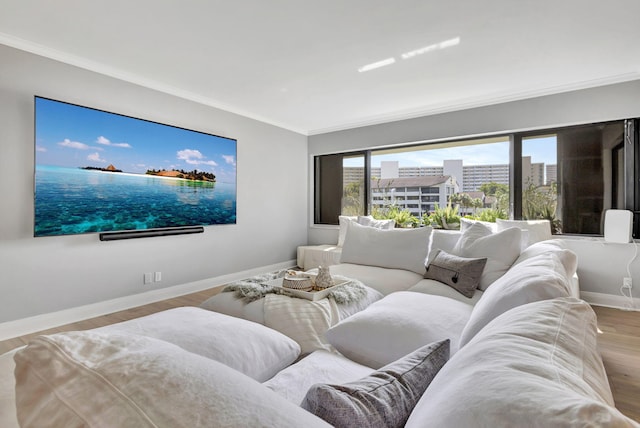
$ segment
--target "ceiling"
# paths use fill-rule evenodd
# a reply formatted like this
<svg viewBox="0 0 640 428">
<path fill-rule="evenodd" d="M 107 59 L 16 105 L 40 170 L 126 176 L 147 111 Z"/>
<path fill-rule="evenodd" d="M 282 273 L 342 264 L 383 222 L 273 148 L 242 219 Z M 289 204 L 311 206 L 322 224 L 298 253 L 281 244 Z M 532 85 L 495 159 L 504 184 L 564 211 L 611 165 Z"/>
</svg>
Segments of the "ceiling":
<svg viewBox="0 0 640 428">
<path fill-rule="evenodd" d="M 307 135 L 613 83 L 640 79 L 640 1 L 636 0 L 458 0 L 232 0 L 0 0 L 0 43 L 45 56 L 279 126 Z M 396 63 L 361 73 L 360 67 L 393 57 Z M 403 59 L 401 55 L 421 48 L 426 52 Z"/>
</svg>

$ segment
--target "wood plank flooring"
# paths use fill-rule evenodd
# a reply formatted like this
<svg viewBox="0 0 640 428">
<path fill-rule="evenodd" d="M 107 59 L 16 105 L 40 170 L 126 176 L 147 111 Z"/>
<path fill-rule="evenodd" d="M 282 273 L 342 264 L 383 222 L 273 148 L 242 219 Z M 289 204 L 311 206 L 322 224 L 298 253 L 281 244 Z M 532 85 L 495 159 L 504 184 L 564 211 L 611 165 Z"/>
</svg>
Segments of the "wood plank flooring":
<svg viewBox="0 0 640 428">
<path fill-rule="evenodd" d="M 640 311 L 629 311 L 593 306 L 598 318 L 598 325 L 601 332 L 598 339 L 598 346 L 603 359 L 617 408 L 623 413 L 640 423 Z M 221 287 L 215 288 L 106 315 L 7 340 L 0 342 L 0 354 L 24 345 L 35 336 L 43 334 L 49 334 L 66 331 L 91 329 L 147 315 L 171 308 L 185 306 L 196 306 L 205 300 L 221 291 Z"/>
<path fill-rule="evenodd" d="M 2 341 L 0 341 L 0 354 L 27 344 L 34 337 L 45 334 L 51 334 L 68 331 L 81 330 L 85 330 L 104 326 L 148 315 L 165 310 L 177 307 L 188 306 L 197 306 L 205 300 L 221 291 L 223 287 L 218 287 L 198 292 L 129 309 L 57 327 Z"/>
<path fill-rule="evenodd" d="M 640 423 L 640 311 L 627 311 L 604 307 L 593 306 L 598 318 L 598 327 L 602 332 L 598 338 L 598 345 L 617 407 L 621 412 Z"/>
</svg>

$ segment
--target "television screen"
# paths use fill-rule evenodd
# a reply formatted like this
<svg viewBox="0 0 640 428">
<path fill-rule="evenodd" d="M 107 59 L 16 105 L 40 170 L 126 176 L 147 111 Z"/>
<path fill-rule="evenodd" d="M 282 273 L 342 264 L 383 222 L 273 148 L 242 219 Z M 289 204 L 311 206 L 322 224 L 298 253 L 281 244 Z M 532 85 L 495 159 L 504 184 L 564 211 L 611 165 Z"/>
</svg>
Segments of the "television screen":
<svg viewBox="0 0 640 428">
<path fill-rule="evenodd" d="M 35 96 L 35 220 L 34 235 L 38 237 L 116 231 L 130 231 L 189 226 L 232 224 L 236 223 L 236 140 L 103 111 Z"/>
</svg>

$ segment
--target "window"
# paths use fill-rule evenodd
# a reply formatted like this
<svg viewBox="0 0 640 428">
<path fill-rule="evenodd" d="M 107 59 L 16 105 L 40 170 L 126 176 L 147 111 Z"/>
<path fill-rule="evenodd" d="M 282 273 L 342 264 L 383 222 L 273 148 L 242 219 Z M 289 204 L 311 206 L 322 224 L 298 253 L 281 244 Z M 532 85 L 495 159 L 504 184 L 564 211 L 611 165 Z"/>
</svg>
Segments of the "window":
<svg viewBox="0 0 640 428">
<path fill-rule="evenodd" d="M 640 153 L 636 150 L 638 129 L 637 119 L 618 121 L 496 136 L 489 138 L 432 143 L 316 157 L 316 194 L 327 184 L 318 180 L 319 169 L 325 157 L 338 157 L 343 170 L 334 173 L 344 178 L 340 191 L 327 196 L 333 206 L 340 206 L 342 214 L 369 214 L 382 219 L 406 210 L 403 225 L 425 224 L 432 219 L 435 210 L 458 207 L 458 214 L 494 221 L 498 218 L 533 219 L 549 219 L 552 223 L 554 233 L 601 235 L 604 211 L 609 208 L 632 209 L 640 208 L 640 186 L 634 185 L 640 163 Z M 316 197 L 316 220 L 323 208 Z M 353 188 L 347 189 L 347 170 L 352 178 Z M 337 211 L 333 219 L 325 223 L 337 224 Z M 336 203 L 337 194 L 342 199 Z"/>
<path fill-rule="evenodd" d="M 354 153 L 350 154 L 339 154 L 319 156 L 315 158 L 315 187 L 314 202 L 315 208 L 314 223 L 319 224 L 338 224 L 338 215 L 364 215 L 366 211 L 365 199 L 367 192 L 365 178 L 367 174 L 365 166 L 365 157 L 363 153 Z"/>
</svg>

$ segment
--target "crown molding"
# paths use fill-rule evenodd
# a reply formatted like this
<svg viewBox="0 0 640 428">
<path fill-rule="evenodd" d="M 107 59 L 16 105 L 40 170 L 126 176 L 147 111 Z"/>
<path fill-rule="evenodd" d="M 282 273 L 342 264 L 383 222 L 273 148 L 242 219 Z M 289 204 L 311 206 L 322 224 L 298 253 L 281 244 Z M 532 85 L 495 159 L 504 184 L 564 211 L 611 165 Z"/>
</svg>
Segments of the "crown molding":
<svg viewBox="0 0 640 428">
<path fill-rule="evenodd" d="M 221 110 L 301 134 L 307 135 L 306 131 L 285 123 L 276 122 L 247 111 L 192 92 L 184 90 L 162 82 L 151 79 L 99 62 L 58 50 L 4 33 L 0 33 L 0 43 L 10 47 L 100 74 L 150 89 Z"/>
</svg>

